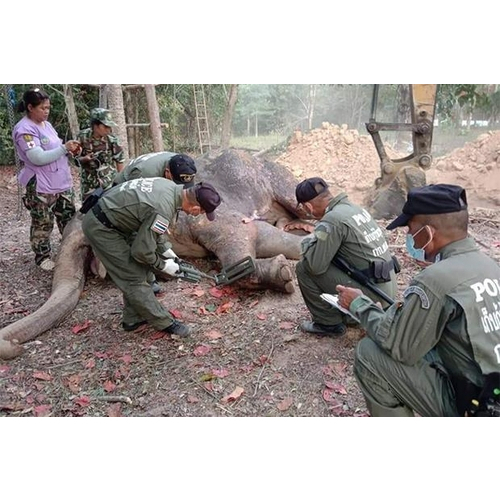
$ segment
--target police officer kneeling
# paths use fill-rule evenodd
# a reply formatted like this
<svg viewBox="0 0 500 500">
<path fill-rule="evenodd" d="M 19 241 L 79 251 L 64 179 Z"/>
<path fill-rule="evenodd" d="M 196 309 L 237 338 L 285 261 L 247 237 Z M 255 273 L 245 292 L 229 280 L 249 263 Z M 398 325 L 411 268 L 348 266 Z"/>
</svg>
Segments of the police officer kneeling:
<svg viewBox="0 0 500 500">
<path fill-rule="evenodd" d="M 179 265 L 169 257 L 175 255 L 170 249 L 161 254 L 157 251 L 160 238 L 169 234 L 169 227 L 180 209 L 193 217 L 205 213 L 209 221 L 214 220 L 216 208 L 221 204 L 221 197 L 210 184 L 200 183 L 188 189 L 164 178 L 149 178 L 128 181 L 107 191 L 97 204 L 85 215 L 82 225 L 83 231 L 97 256 L 104 265 L 110 277 L 123 294 L 124 303 L 123 318 L 123 328 L 127 331 L 133 331 L 148 323 L 160 331 L 181 336 L 189 335 L 189 327 L 175 320 L 156 298 L 147 278 L 151 271 L 161 272 L 175 277 L 179 271 Z"/>
<path fill-rule="evenodd" d="M 296 199 L 310 219 L 321 219 L 315 228 L 314 234 L 304 239 L 302 246 L 302 256 L 296 267 L 297 278 L 302 295 L 312 317 L 312 321 L 303 321 L 300 328 L 307 333 L 320 336 L 335 337 L 343 335 L 346 331 L 345 318 L 341 312 L 333 308 L 320 298 L 321 294 L 335 294 L 337 284 L 352 285 L 356 282 L 334 263 L 339 257 L 344 259 L 351 269 L 355 269 L 392 300 L 395 296 L 397 289 L 395 263 L 389 251 L 389 247 L 382 230 L 366 210 L 350 202 L 347 195 L 343 193 L 334 196 L 326 182 L 320 178 L 310 178 L 300 183 L 296 188 Z M 374 298 L 373 292 L 366 288 L 365 293 Z M 390 305 L 384 302 L 384 307 Z"/>
<path fill-rule="evenodd" d="M 414 278 L 404 294 L 404 301 L 397 303 L 384 312 L 359 290 L 339 286 L 340 303 L 358 317 L 369 335 L 358 344 L 355 359 L 355 374 L 372 416 L 413 416 L 415 411 L 422 416 L 454 416 L 473 415 L 484 403 L 487 407 L 500 392 L 500 388 L 491 386 L 490 382 L 498 377 L 500 363 L 500 266 L 493 260 L 479 251 L 474 241 L 468 237 L 468 210 L 465 190 L 459 186 L 441 184 L 428 186 L 410 191 L 402 214 L 387 227 L 391 229 L 408 225 L 407 249 L 412 258 L 432 263 Z M 483 395 L 486 386 L 491 393 L 485 404 Z"/>
</svg>

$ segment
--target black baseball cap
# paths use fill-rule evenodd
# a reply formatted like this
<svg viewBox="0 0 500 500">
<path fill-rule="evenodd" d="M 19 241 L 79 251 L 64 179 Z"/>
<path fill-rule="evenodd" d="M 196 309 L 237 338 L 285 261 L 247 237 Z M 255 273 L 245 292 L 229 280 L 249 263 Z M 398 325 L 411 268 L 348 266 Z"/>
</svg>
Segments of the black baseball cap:
<svg viewBox="0 0 500 500">
<path fill-rule="evenodd" d="M 327 190 L 328 190 L 328 185 L 323 179 L 318 177 L 313 177 L 315 178 L 310 178 L 303 181 L 296 187 L 296 199 L 299 204 L 308 202 L 312 200 Z"/>
<path fill-rule="evenodd" d="M 409 191 L 406 202 L 403 208 L 403 213 L 387 226 L 387 230 L 392 230 L 398 227 L 407 226 L 411 218 L 417 215 L 433 215 L 460 212 L 467 209 L 467 198 L 465 189 L 458 185 L 442 184 L 435 184 L 413 189 Z"/>
<path fill-rule="evenodd" d="M 194 178 L 197 172 L 194 160 L 190 157 L 184 154 L 180 154 L 172 157 L 169 162 L 168 167 L 173 180 L 176 184 L 182 184 L 186 188 L 194 186 Z"/>
<path fill-rule="evenodd" d="M 221 204 L 222 200 L 220 196 L 216 190 L 211 184 L 205 183 L 198 183 L 195 188 L 196 198 L 198 202 L 201 207 L 205 212 L 208 220 L 212 221 L 215 220 L 215 211 L 217 207 Z"/>
</svg>

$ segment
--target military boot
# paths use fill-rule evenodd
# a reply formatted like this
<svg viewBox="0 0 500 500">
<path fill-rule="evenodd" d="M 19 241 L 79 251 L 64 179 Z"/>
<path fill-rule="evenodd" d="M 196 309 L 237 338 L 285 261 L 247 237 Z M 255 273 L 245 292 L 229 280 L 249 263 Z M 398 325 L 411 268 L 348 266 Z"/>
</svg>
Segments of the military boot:
<svg viewBox="0 0 500 500">
<path fill-rule="evenodd" d="M 168 327 L 162 330 L 163 332 L 181 337 L 188 337 L 190 334 L 191 329 L 187 326 L 182 323 L 181 323 L 176 320 L 174 320 L 174 322 Z"/>
</svg>

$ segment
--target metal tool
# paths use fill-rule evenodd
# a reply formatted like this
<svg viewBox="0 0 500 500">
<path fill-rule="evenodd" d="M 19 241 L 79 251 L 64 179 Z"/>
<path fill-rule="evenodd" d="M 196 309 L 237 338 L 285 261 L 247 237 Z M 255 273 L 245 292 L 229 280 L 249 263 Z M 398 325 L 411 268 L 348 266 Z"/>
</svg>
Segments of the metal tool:
<svg viewBox="0 0 500 500">
<path fill-rule="evenodd" d="M 214 275 L 210 275 L 202 272 L 189 263 L 180 259 L 176 259 L 176 261 L 179 266 L 179 272 L 178 277 L 186 281 L 195 283 L 199 283 L 203 277 L 215 281 L 216 286 L 227 285 L 231 284 L 253 273 L 256 269 L 254 260 L 250 257 L 246 257 L 238 262 L 222 269 L 221 273 Z"/>
</svg>

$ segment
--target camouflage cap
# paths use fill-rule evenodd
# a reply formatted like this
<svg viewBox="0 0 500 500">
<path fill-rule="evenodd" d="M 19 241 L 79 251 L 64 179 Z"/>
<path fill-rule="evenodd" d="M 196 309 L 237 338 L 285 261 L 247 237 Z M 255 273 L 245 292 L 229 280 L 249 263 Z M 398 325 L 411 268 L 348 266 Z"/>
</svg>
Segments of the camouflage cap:
<svg viewBox="0 0 500 500">
<path fill-rule="evenodd" d="M 93 108 L 90 113 L 90 119 L 93 121 L 97 121 L 102 123 L 106 126 L 111 127 L 118 126 L 112 119 L 111 113 L 108 109 L 102 108 Z"/>
</svg>

